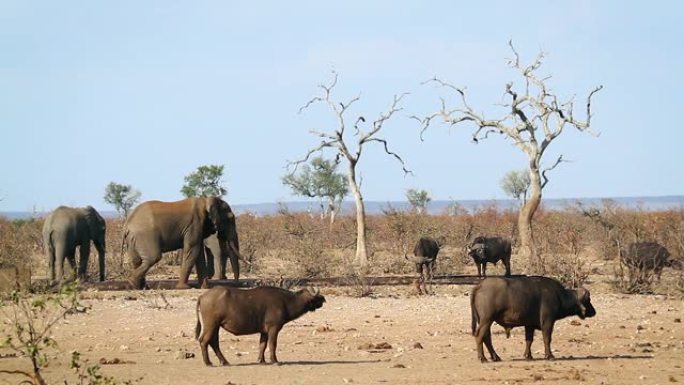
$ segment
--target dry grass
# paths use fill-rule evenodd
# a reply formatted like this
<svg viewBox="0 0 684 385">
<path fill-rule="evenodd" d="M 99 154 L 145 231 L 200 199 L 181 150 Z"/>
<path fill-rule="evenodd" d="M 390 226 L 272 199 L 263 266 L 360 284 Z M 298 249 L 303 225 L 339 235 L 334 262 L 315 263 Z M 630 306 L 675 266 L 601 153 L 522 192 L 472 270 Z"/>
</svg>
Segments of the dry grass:
<svg viewBox="0 0 684 385">
<path fill-rule="evenodd" d="M 606 201 L 599 209 L 572 208 L 556 211 L 538 210 L 534 225 L 537 251 L 544 263 L 546 274 L 557 277 L 568 285 L 579 286 L 593 274 L 613 275 L 618 283 L 626 275 L 620 269 L 618 246 L 637 241 L 655 241 L 665 245 L 675 258 L 684 257 L 684 209 L 654 212 L 624 209 Z M 354 216 L 340 216 L 333 227 L 329 228 L 327 221 L 307 214 L 283 211 L 275 215 L 259 216 L 247 213 L 239 216 L 238 225 L 242 255 L 253 264 L 242 266 L 243 275 L 265 278 L 298 277 L 351 276 L 350 267 L 354 254 L 356 230 Z M 442 237 L 446 244 L 438 256 L 437 274 L 474 273 L 474 266 L 465 256 L 464 249 L 469 238 L 481 234 L 496 235 L 512 239 L 514 248 L 513 273 L 527 272 L 527 261 L 515 257 L 517 212 L 490 205 L 470 213 L 460 212 L 456 215 L 420 215 L 391 209 L 379 215 L 371 215 L 367 217 L 369 258 L 370 264 L 366 273 L 370 275 L 413 274 L 413 266 L 402 258 L 405 253 L 409 253 L 420 236 Z M 42 250 L 41 219 L 14 221 L 0 219 L 0 264 L 29 263 L 35 276 L 45 276 L 46 265 Z M 107 279 L 117 279 L 127 276 L 130 266 L 121 256 L 121 219 L 109 219 L 107 225 Z M 178 252 L 168 254 L 150 273 L 158 276 L 175 277 L 180 256 Z M 90 276 L 96 276 L 96 259 L 94 255 L 90 259 Z M 616 285 L 621 291 L 626 286 Z"/>
</svg>

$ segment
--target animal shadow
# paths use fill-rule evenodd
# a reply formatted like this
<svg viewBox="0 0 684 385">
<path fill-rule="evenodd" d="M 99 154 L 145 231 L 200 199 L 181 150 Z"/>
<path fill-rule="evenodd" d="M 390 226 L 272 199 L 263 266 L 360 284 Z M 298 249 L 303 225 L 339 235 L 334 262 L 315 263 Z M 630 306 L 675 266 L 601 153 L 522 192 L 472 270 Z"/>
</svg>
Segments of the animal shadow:
<svg viewBox="0 0 684 385">
<path fill-rule="evenodd" d="M 616 355 L 612 355 L 598 356 L 590 355 L 582 357 L 571 356 L 561 357 L 555 357 L 553 361 L 568 361 L 591 360 L 596 360 L 619 359 L 625 359 L 629 360 L 640 359 L 654 359 L 654 356 L 650 355 L 622 355 L 618 354 Z M 523 358 L 515 358 L 510 361 L 520 361 L 531 362 Z M 531 361 L 546 361 L 542 358 L 537 358 Z"/>
<path fill-rule="evenodd" d="M 328 360 L 316 361 L 301 360 L 297 361 L 290 361 L 280 362 L 277 364 L 265 364 L 271 366 L 278 366 L 301 365 L 313 365 L 317 366 L 322 365 L 350 364 L 368 364 L 377 363 L 381 360 L 351 360 L 347 361 L 341 360 Z M 248 363 L 231 364 L 231 366 L 256 366 L 265 365 L 257 362 L 246 362 Z"/>
</svg>

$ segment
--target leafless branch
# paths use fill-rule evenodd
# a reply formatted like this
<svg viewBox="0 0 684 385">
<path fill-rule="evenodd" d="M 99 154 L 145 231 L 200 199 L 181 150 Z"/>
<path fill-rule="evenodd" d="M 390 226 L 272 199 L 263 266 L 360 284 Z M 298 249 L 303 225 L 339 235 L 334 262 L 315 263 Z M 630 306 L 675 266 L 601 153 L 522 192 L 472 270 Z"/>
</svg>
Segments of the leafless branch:
<svg viewBox="0 0 684 385">
<path fill-rule="evenodd" d="M 386 140 L 381 138 L 371 138 L 366 141 L 367 142 L 378 142 L 383 144 L 385 152 L 389 155 L 393 156 L 394 157 L 401 163 L 402 167 L 402 169 L 405 175 L 409 174 L 413 175 L 413 172 L 409 170 L 405 167 L 405 163 L 401 157 L 397 154 L 394 152 L 389 150 L 388 145 Z"/>
<path fill-rule="evenodd" d="M 301 159 L 296 161 L 287 161 L 287 168 L 293 167 L 290 174 L 294 174 L 297 170 L 300 165 L 308 161 L 312 155 L 323 150 L 324 148 L 333 147 L 335 146 L 336 140 L 329 141 L 322 141 L 318 146 L 314 148 L 309 150 L 305 156 Z"/>
<path fill-rule="evenodd" d="M 541 172 L 541 175 L 543 179 L 541 186 L 542 190 L 548 182 L 549 181 L 545 173 L 554 169 L 562 162 L 568 162 L 563 159 L 563 155 L 560 155 L 552 166 L 545 169 Z"/>
</svg>

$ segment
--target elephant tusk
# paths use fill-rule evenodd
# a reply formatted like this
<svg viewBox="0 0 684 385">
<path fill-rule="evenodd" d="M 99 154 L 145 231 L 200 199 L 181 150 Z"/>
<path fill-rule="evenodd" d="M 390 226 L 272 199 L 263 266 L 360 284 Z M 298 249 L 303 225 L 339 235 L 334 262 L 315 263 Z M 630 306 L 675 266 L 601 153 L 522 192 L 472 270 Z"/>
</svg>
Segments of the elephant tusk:
<svg viewBox="0 0 684 385">
<path fill-rule="evenodd" d="M 233 252 L 237 255 L 240 260 L 249 265 L 252 265 L 252 263 L 244 258 L 241 254 L 237 249 L 234 242 L 230 241 L 232 242 L 229 242 L 229 245 Z"/>
</svg>

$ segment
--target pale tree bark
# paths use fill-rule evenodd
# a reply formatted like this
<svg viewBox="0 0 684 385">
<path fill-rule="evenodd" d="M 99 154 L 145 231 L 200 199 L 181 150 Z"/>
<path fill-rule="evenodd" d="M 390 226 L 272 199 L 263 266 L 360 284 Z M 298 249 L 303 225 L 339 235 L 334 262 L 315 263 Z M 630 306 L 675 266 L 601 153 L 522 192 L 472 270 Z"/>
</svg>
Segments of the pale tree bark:
<svg viewBox="0 0 684 385">
<path fill-rule="evenodd" d="M 363 130 L 362 125 L 366 123 L 366 119 L 362 116 L 357 117 L 353 125 L 354 130 L 350 135 L 347 131 L 347 115 L 351 106 L 361 98 L 357 96 L 346 103 L 334 101 L 331 94 L 338 81 L 338 74 L 333 71 L 333 81 L 328 85 L 318 85 L 323 90 L 322 95 L 312 98 L 298 111 L 301 112 L 316 103 L 325 103 L 335 115 L 337 124 L 335 129 L 328 131 L 311 130 L 310 132 L 322 140 L 319 145 L 309 150 L 303 159 L 288 163 L 292 168 L 292 173 L 296 172 L 297 166 L 308 161 L 313 154 L 329 148 L 337 152 L 336 157 L 346 159 L 348 165 L 347 180 L 356 205 L 357 241 L 355 260 L 360 266 L 365 266 L 369 263 L 366 242 L 366 233 L 365 210 L 362 194 L 357 179 L 357 166 L 365 145 L 372 142 L 376 142 L 382 144 L 385 152 L 398 160 L 405 175 L 412 172 L 406 169 L 403 159 L 397 154 L 389 150 L 387 141 L 378 135 L 385 123 L 396 113 L 403 109 L 398 105 L 406 94 L 395 95 L 389 110 L 380 114 L 378 118 L 370 124 L 367 130 Z"/>
<path fill-rule="evenodd" d="M 421 137 L 435 118 L 451 125 L 467 122 L 474 124 L 475 128 L 472 138 L 475 143 L 487 138 L 489 134 L 499 134 L 513 141 L 514 145 L 528 157 L 530 182 L 529 198 L 525 201 L 519 212 L 518 225 L 520 244 L 519 254 L 527 257 L 531 270 L 543 273 L 543 266 L 535 248 L 532 223 L 533 217 L 541 202 L 543 189 L 549 181 L 545 173 L 551 170 L 563 161 L 562 154 L 551 167 L 542 170 L 542 159 L 551 142 L 560 136 L 566 126 L 573 127 L 582 132 L 594 134 L 590 129 L 591 119 L 591 97 L 603 87 L 599 85 L 589 93 L 586 103 L 586 117 L 584 121 L 574 117 L 574 99 L 560 103 L 559 97 L 547 88 L 546 82 L 550 77 L 539 78 L 536 73 L 542 64 L 545 55 L 541 52 L 530 65 L 521 65 L 519 56 L 512 43 L 508 42 L 514 56 L 507 64 L 519 72 L 523 81 L 522 90 L 516 90 L 512 82 L 505 85 L 504 95 L 509 101 L 500 106 L 508 110 L 496 119 L 488 119 L 481 113 L 476 112 L 468 103 L 464 89 L 456 87 L 435 77 L 423 83 L 435 83 L 456 92 L 461 102 L 459 107 L 449 108 L 442 98 L 440 110 L 424 118 L 417 118 L 422 124 Z"/>
</svg>

